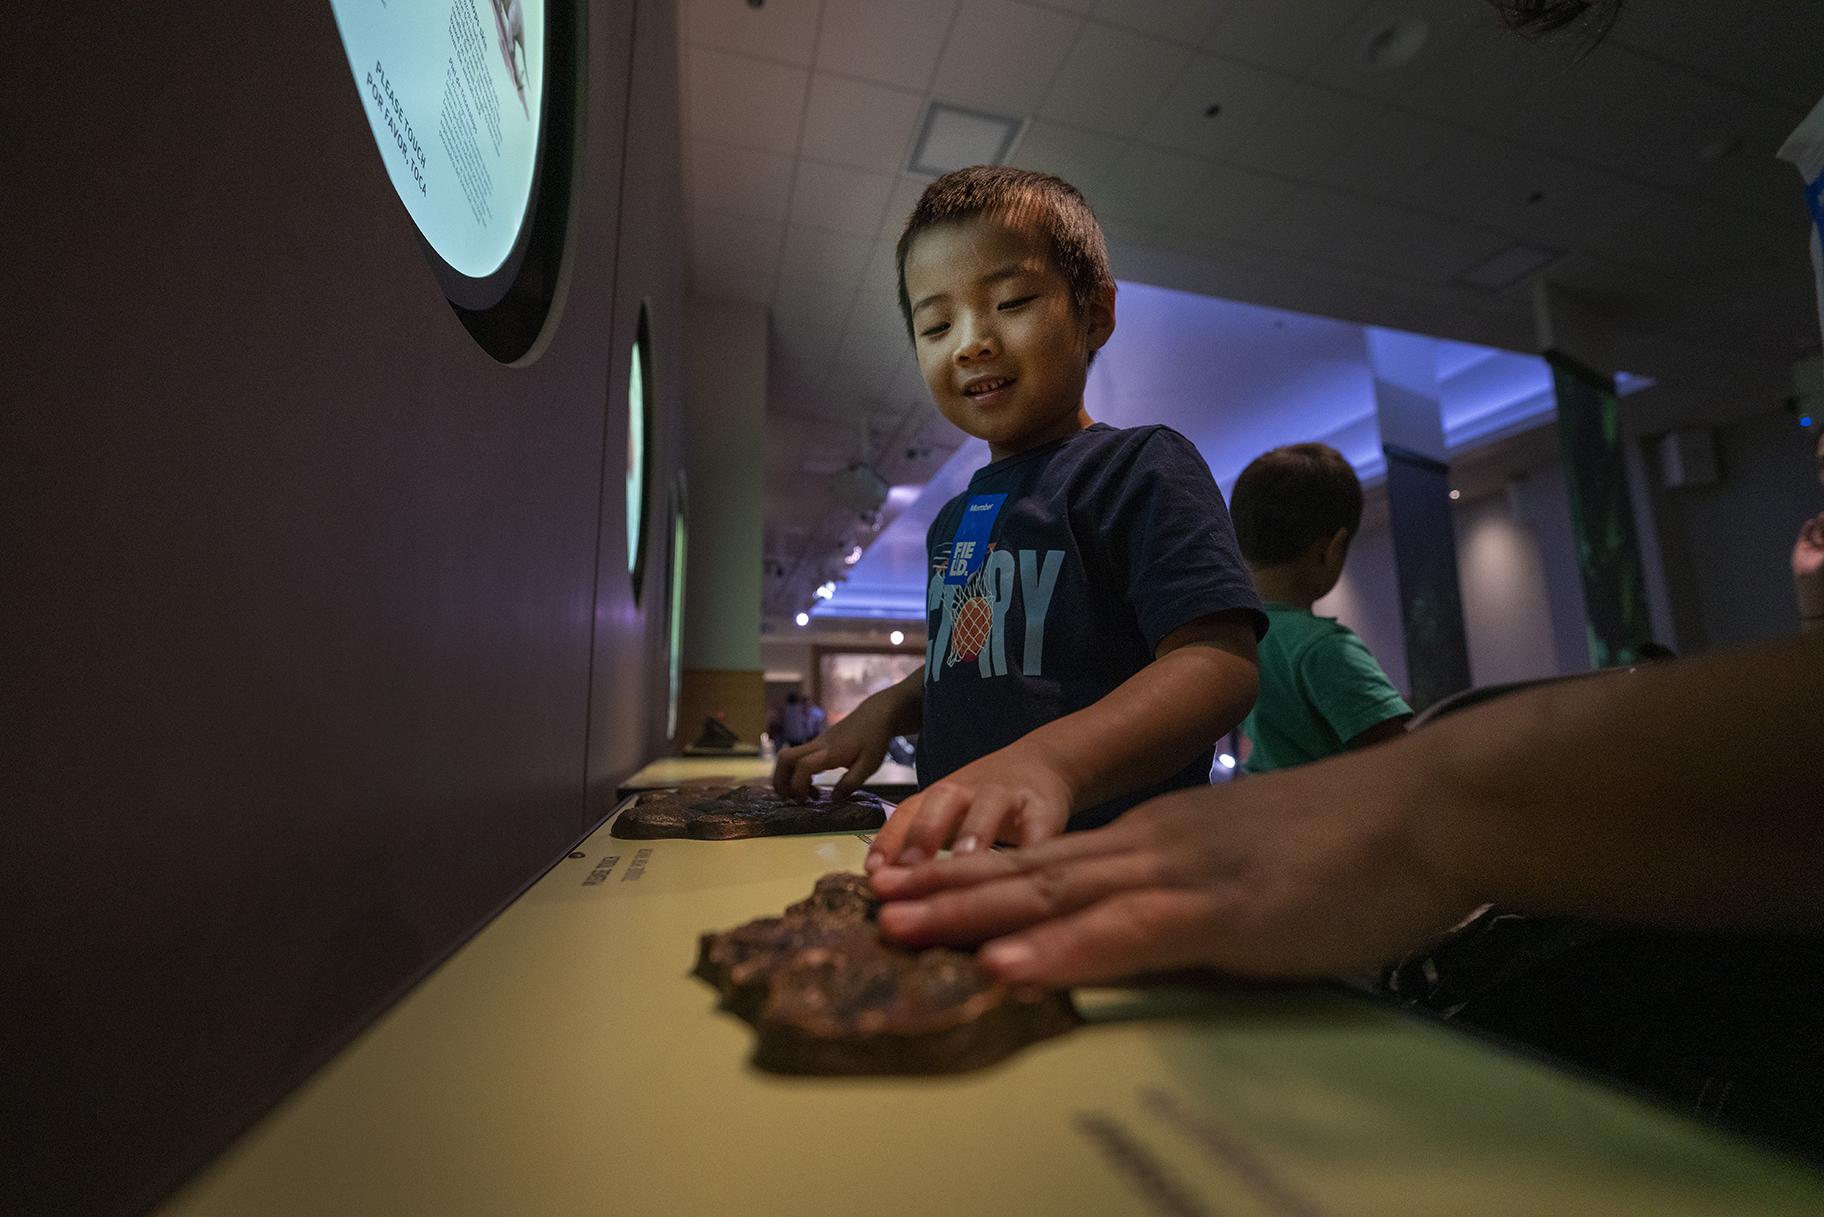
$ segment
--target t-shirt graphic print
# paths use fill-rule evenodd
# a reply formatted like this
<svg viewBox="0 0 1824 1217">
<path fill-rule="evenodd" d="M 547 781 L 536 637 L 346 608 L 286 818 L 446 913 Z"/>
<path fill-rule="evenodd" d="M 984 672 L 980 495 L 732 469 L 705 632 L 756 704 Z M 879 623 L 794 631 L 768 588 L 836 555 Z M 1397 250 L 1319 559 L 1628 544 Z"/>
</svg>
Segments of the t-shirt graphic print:
<svg viewBox="0 0 1824 1217">
<path fill-rule="evenodd" d="M 1122 430 L 1096 425 L 1064 440 L 986 466 L 940 511 L 929 531 L 924 725 L 918 755 L 921 786 L 1018 739 L 1032 729 L 1092 704 L 1149 663 L 1160 638 L 1196 618 L 1238 607 L 1262 617 L 1218 490 L 1193 446 L 1165 427 Z M 1134 801 L 1190 782 L 1207 780 L 1207 757 L 1164 784 L 1073 818 L 1074 827 L 1105 821 Z"/>
</svg>

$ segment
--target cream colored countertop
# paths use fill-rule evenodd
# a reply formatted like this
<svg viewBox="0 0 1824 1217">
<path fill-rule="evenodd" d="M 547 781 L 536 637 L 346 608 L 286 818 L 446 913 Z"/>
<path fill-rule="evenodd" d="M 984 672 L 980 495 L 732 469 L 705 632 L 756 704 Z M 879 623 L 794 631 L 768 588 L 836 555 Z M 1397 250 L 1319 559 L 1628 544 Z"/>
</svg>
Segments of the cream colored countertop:
<svg viewBox="0 0 1824 1217">
<path fill-rule="evenodd" d="M 1630 1097 L 1333 990 L 1221 988 L 1079 994 L 1091 1024 L 978 1073 L 939 1079 L 817 1079 L 770 1076 L 749 1068 L 750 1028 L 716 1009 L 713 990 L 690 976 L 699 932 L 779 912 L 825 871 L 859 868 L 866 844 L 855 834 L 724 842 L 614 840 L 604 827 L 253 1130 L 163 1207 L 164 1217 L 627 1217 L 1132 1214 L 1153 1217 L 1592 1217 L 1824 1213 L 1824 1180 L 1791 1160 L 1696 1126 Z"/>
</svg>

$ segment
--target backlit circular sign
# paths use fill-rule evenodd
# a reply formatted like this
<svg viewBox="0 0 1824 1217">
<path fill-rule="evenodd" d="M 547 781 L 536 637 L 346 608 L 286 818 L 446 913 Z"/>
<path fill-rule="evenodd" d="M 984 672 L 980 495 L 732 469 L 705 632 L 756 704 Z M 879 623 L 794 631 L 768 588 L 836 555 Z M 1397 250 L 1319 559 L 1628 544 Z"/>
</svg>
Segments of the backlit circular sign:
<svg viewBox="0 0 1824 1217">
<path fill-rule="evenodd" d="M 392 184 L 429 246 L 455 273 L 483 282 L 503 271 L 518 247 L 536 182 L 546 66 L 544 0 L 330 0 L 368 119 Z M 472 308 L 490 301 L 457 300 Z"/>
</svg>

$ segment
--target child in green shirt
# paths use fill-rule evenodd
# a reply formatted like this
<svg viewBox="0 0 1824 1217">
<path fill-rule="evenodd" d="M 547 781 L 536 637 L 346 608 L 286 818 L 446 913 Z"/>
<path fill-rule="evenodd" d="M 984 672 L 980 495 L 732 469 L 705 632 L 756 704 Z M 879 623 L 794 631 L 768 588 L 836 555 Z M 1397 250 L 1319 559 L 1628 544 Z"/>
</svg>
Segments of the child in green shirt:
<svg viewBox="0 0 1824 1217">
<path fill-rule="evenodd" d="M 1251 747 L 1243 772 L 1260 773 L 1292 767 L 1400 735 L 1412 711 L 1358 635 L 1333 619 L 1313 615 L 1312 604 L 1335 588 L 1362 514 L 1362 488 L 1353 470 L 1336 449 L 1308 442 L 1276 449 L 1254 460 L 1240 475 L 1231 498 L 1231 512 L 1239 544 L 1269 616 L 1270 627 L 1259 648 L 1260 692 L 1254 708 L 1241 725 Z"/>
</svg>

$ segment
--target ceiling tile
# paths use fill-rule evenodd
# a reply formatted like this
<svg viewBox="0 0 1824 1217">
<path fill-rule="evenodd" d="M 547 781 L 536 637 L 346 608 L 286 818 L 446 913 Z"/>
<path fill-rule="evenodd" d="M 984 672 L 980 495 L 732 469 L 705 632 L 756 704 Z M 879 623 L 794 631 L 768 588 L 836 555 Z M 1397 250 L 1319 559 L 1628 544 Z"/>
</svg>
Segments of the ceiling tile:
<svg viewBox="0 0 1824 1217">
<path fill-rule="evenodd" d="M 1354 14 L 1305 73 L 1308 79 L 1334 89 L 1390 101 L 1401 99 L 1425 78 L 1441 60 L 1451 59 L 1456 51 L 1448 33 L 1467 17 L 1461 0 L 1371 0 Z M 1401 67 L 1376 67 L 1366 60 L 1370 39 L 1396 22 L 1424 21 L 1424 40 L 1414 59 Z M 1468 18 L 1486 26 L 1487 14 L 1474 9 Z"/>
<path fill-rule="evenodd" d="M 869 353 L 864 345 L 857 352 L 864 357 L 858 361 L 847 360 L 844 353 L 850 348 L 846 338 L 838 346 L 833 359 L 831 370 L 817 396 L 851 413 L 873 412 L 879 402 L 879 390 L 891 368 L 890 363 L 866 358 Z M 825 412 L 830 412 L 830 406 L 824 406 Z"/>
<path fill-rule="evenodd" d="M 879 238 L 887 244 L 889 258 L 888 267 L 892 268 L 891 251 L 903 229 L 904 225 L 929 183 L 923 179 L 901 175 L 896 178 L 878 233 Z"/>
<path fill-rule="evenodd" d="M 844 332 L 836 353 L 837 367 L 825 388 L 826 392 L 834 390 L 864 402 L 877 404 L 887 400 L 883 391 L 894 371 L 898 357 L 897 345 L 889 339 L 883 341 L 878 335 L 851 327 Z"/>
<path fill-rule="evenodd" d="M 789 154 L 795 154 L 809 75 L 806 71 L 740 55 L 693 47 L 686 50 L 684 75 L 691 136 Z"/>
<path fill-rule="evenodd" d="M 873 274 L 878 259 L 871 255 L 852 307 L 849 323 L 852 329 L 862 329 L 887 338 L 895 350 L 903 352 L 910 340 L 899 310 L 895 278 L 889 261 L 886 276 L 876 279 Z"/>
<path fill-rule="evenodd" d="M 1789 229 L 1722 205 L 1665 194 L 1653 206 L 1605 230 L 1586 246 L 1588 252 L 1645 266 L 1692 273 L 1723 267 L 1760 264 L 1791 254 Z"/>
<path fill-rule="evenodd" d="M 1232 0 L 1100 0 L 1091 13 L 1098 20 L 1194 46 L 1206 38 Z"/>
<path fill-rule="evenodd" d="M 825 4 L 817 55 L 818 68 L 921 91 L 928 89 L 958 0 L 841 0 Z"/>
<path fill-rule="evenodd" d="M 1824 6 L 1813 0 L 1757 0 L 1751 4 L 1730 6 L 1726 30 L 1719 29 L 1716 12 L 1704 5 L 1665 3 L 1630 5 L 1613 30 L 1612 40 L 1683 63 L 1754 93 L 1768 95 L 1791 107 L 1807 111 L 1824 93 L 1824 14 Z"/>
<path fill-rule="evenodd" d="M 1476 201 L 1465 218 L 1519 235 L 1531 241 L 1563 249 L 1579 248 L 1610 226 L 1630 220 L 1655 204 L 1658 192 L 1627 179 L 1539 153 L 1516 149 L 1488 180 L 1488 191 Z"/>
<path fill-rule="evenodd" d="M 682 35 L 686 42 L 807 66 L 811 64 L 816 43 L 820 0 L 772 0 L 762 8 L 720 0 L 682 0 Z"/>
<path fill-rule="evenodd" d="M 852 293 L 866 263 L 871 244 L 865 237 L 839 233 L 791 224 L 787 230 L 781 261 L 781 275 L 844 285 Z"/>
<path fill-rule="evenodd" d="M 932 90 L 936 96 L 1018 116 L 1030 115 L 1037 108 L 1083 25 L 1079 19 L 1033 5 L 1002 0 L 964 0 L 938 66 Z M 1008 47 L 1019 47 L 1018 69 L 1009 71 L 1005 54 Z"/>
<path fill-rule="evenodd" d="M 699 139 L 690 141 L 687 178 L 688 202 L 694 209 L 743 214 L 759 220 L 784 221 L 791 190 L 792 157 Z"/>
<path fill-rule="evenodd" d="M 1315 181 L 1323 180 L 1330 167 L 1380 111 L 1372 102 L 1295 82 L 1280 103 L 1245 134 L 1227 158 L 1242 166 Z"/>
<path fill-rule="evenodd" d="M 863 237 L 872 237 L 879 228 L 894 179 L 889 175 L 847 166 L 835 166 L 800 158 L 791 196 L 790 220 L 792 224 L 830 229 Z"/>
<path fill-rule="evenodd" d="M 775 272 L 782 243 L 783 226 L 776 222 L 767 222 L 739 216 L 700 211 L 693 214 L 691 226 L 691 264 L 693 273 L 707 281 L 719 274 L 768 278 Z"/>
<path fill-rule="evenodd" d="M 1346 265 L 1357 266 L 1441 286 L 1512 243 L 1508 237 L 1482 228 L 1421 214 L 1389 204 L 1350 197 L 1340 203 L 1348 218 L 1345 229 L 1316 247 L 1315 253 Z"/>
<path fill-rule="evenodd" d="M 1286 77 L 1212 54 L 1200 54 L 1195 58 L 1139 133 L 1140 140 L 1205 157 L 1221 158 L 1237 146 L 1245 134 L 1271 111 L 1293 83 Z M 1215 116 L 1205 113 L 1213 105 L 1221 108 Z"/>
<path fill-rule="evenodd" d="M 821 160 L 890 172 L 897 171 L 905 162 L 924 101 L 920 94 L 818 72 L 812 79 L 801 148 L 801 154 Z"/>
<path fill-rule="evenodd" d="M 1740 207 L 1770 219 L 1786 219 L 1805 216 L 1807 210 L 1803 192 L 1803 180 L 1792 164 L 1770 157 L 1764 157 L 1742 151 L 1727 156 L 1710 167 L 1698 184 L 1698 192 L 1707 199 Z"/>
<path fill-rule="evenodd" d="M 1421 164 L 1412 165 L 1400 178 L 1383 177 L 1371 193 L 1386 196 L 1436 214 L 1459 217 L 1471 214 L 1480 200 L 1488 196 L 1495 181 L 1505 178 L 1508 158 L 1522 151 L 1515 146 L 1477 132 L 1451 131 L 1438 153 Z"/>
<path fill-rule="evenodd" d="M 1042 116 L 1072 125 L 1120 136 L 1131 136 L 1151 114 L 1191 59 L 1191 51 L 1171 43 L 1092 23 L 1086 26 L 1039 111 Z"/>
<path fill-rule="evenodd" d="M 1033 120 L 1009 161 L 1016 166 L 1056 175 L 1085 191 L 1100 183 L 1116 161 L 1129 146 L 1128 142 L 1114 137 L 1067 127 L 1044 120 Z"/>
<path fill-rule="evenodd" d="M 1164 228 L 1135 219 L 1112 215 L 1100 221 L 1111 255 L 1112 271 L 1118 277 L 1124 277 L 1128 255 L 1141 248 L 1161 249 L 1170 248 L 1171 241 Z"/>
<path fill-rule="evenodd" d="M 769 358 L 767 371 L 769 404 L 769 418 L 780 411 L 773 408 L 796 404 L 812 399 L 828 377 L 832 364 L 827 357 L 807 360 L 795 358 L 780 350 L 774 350 Z M 779 310 L 775 305 L 771 322 L 775 336 L 779 325 Z"/>
<path fill-rule="evenodd" d="M 1315 63 L 1358 10 L 1364 0 L 1235 0 L 1203 43 L 1205 49 L 1252 64 L 1290 73 L 1302 73 Z"/>
<path fill-rule="evenodd" d="M 770 303 L 776 285 L 772 276 L 732 274 L 720 272 L 700 276 L 693 271 L 691 278 L 691 289 L 694 294 L 716 299 L 755 304 L 764 306 Z"/>
<path fill-rule="evenodd" d="M 1152 225 L 1166 225 L 1189 199 L 1194 191 L 1214 170 L 1208 162 L 1176 153 L 1136 145 L 1120 158 L 1101 184 L 1088 198 L 1099 217 L 1117 217 Z"/>
<path fill-rule="evenodd" d="M 1386 76 L 1404 87 L 1389 86 L 1378 95 L 1396 97 L 1402 105 L 1461 126 L 1482 127 L 1508 134 L 1536 125 L 1536 115 L 1520 99 L 1537 85 L 1550 88 L 1581 70 L 1575 40 L 1530 40 L 1515 36 L 1472 5 L 1456 5 L 1447 13 L 1431 12 L 1432 32 L 1419 58 L 1406 68 L 1377 73 L 1359 66 L 1323 82 L 1345 90 L 1374 91 L 1357 86 L 1356 77 Z"/>
<path fill-rule="evenodd" d="M 1173 227 L 1197 235 L 1245 242 L 1250 231 L 1284 208 L 1296 189 L 1295 184 L 1285 179 L 1258 174 L 1228 165 L 1216 165 L 1179 210 Z"/>
<path fill-rule="evenodd" d="M 1327 177 L 1337 186 L 1386 199 L 1410 199 L 1422 202 L 1415 180 L 1460 140 L 1461 132 L 1428 118 L 1390 108 L 1376 107 L 1366 125 L 1332 163 Z"/>
<path fill-rule="evenodd" d="M 771 330 L 774 342 L 788 360 L 809 364 L 833 365 L 854 290 L 783 274 L 776 287 L 771 313 Z"/>
</svg>

